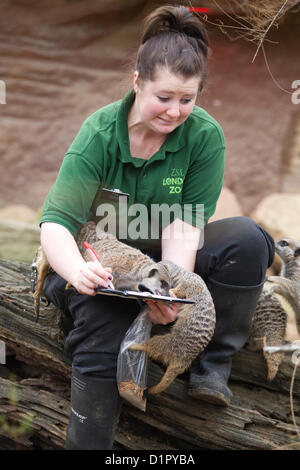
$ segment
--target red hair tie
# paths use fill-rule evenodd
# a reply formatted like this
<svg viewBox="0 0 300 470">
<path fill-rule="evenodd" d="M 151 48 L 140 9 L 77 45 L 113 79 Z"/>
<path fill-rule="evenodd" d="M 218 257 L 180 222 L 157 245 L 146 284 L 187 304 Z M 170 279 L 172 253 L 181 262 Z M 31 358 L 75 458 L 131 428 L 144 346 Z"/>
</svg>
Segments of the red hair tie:
<svg viewBox="0 0 300 470">
<path fill-rule="evenodd" d="M 212 10 L 208 8 L 196 7 L 186 7 L 190 12 L 205 13 L 210 13 L 211 11 Z"/>
</svg>

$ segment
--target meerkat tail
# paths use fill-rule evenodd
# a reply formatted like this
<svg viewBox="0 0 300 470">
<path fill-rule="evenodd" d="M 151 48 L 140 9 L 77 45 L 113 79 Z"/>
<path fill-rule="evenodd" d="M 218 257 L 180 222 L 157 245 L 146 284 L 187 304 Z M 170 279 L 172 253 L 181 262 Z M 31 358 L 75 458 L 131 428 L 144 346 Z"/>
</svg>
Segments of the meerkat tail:
<svg viewBox="0 0 300 470">
<path fill-rule="evenodd" d="M 157 394 L 162 392 L 168 388 L 178 375 L 184 372 L 185 368 L 179 365 L 170 364 L 161 380 L 158 384 L 154 386 L 149 388 L 148 391 L 149 394 Z"/>
<path fill-rule="evenodd" d="M 129 346 L 130 351 L 131 350 L 138 350 L 147 352 L 147 347 L 146 343 L 136 343 Z"/>
<path fill-rule="evenodd" d="M 34 299 L 34 308 L 35 318 L 35 322 L 38 323 L 39 319 L 40 301 L 40 292 L 39 292 L 36 290 L 33 295 Z"/>
<path fill-rule="evenodd" d="M 47 262 L 43 261 L 39 266 L 38 270 L 38 274 L 37 283 L 35 291 L 33 295 L 34 299 L 34 303 L 35 321 L 37 322 L 39 321 L 39 317 L 40 301 L 41 296 L 44 282 L 48 272 L 49 265 Z"/>
</svg>

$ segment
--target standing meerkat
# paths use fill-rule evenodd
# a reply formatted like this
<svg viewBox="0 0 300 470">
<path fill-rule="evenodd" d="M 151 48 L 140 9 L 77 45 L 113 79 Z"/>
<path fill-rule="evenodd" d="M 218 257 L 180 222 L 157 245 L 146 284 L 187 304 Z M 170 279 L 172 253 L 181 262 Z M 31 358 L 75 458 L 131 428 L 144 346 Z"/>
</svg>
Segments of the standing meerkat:
<svg viewBox="0 0 300 470">
<path fill-rule="evenodd" d="M 287 316 L 286 311 L 278 297 L 269 291 L 271 285 L 266 281 L 262 292 L 258 300 L 255 312 L 253 317 L 250 337 L 247 344 L 247 348 L 254 351 L 257 350 L 263 350 L 263 354 L 267 365 L 267 377 L 270 381 L 274 379 L 277 373 L 279 367 L 284 357 L 284 352 L 279 352 L 271 354 L 262 349 L 266 346 L 278 346 L 284 344 L 285 332 L 286 334 Z"/>
<path fill-rule="evenodd" d="M 287 300 L 294 311 L 295 315 L 296 321 L 300 322 L 300 242 L 290 238 L 283 238 L 276 243 L 275 250 L 283 261 L 280 276 L 272 276 L 267 279 L 273 284 L 272 292 L 283 296 Z"/>
<path fill-rule="evenodd" d="M 291 318 L 299 322 L 300 318 L 300 243 L 290 238 L 284 238 L 275 243 L 275 250 L 283 261 L 282 268 L 279 276 L 270 276 L 265 283 L 263 291 L 259 299 L 254 317 L 251 335 L 248 345 L 249 349 L 262 349 L 265 345 L 272 346 L 279 346 L 284 344 L 287 332 L 288 320 Z M 264 355 L 268 368 L 268 379 L 273 380 L 284 357 L 284 352 L 280 352 L 271 354 L 264 350 Z M 300 339 L 298 334 L 294 339 Z"/>
<path fill-rule="evenodd" d="M 206 285 L 199 275 L 187 271 L 168 261 L 154 262 L 151 258 L 140 251 L 121 242 L 112 234 L 96 230 L 96 223 L 88 222 L 79 230 L 76 241 L 83 257 L 87 262 L 89 255 L 83 247 L 83 241 L 87 241 L 93 248 L 99 257 L 103 266 L 111 266 L 115 289 L 129 289 L 138 291 L 139 287 L 148 289 L 154 293 L 168 295 L 170 287 L 178 298 L 186 298 L 194 301 L 194 304 L 182 304 L 177 319 L 170 332 L 163 335 L 155 335 L 143 344 L 132 345 L 130 349 L 141 350 L 145 351 L 149 357 L 164 364 L 167 369 L 159 384 L 149 389 L 149 393 L 159 393 L 166 389 L 178 375 L 188 369 L 191 363 L 205 348 L 210 341 L 214 333 L 216 317 L 213 301 Z M 34 296 L 36 315 L 38 315 L 39 302 L 45 278 L 50 267 L 43 250 L 39 249 L 36 261 L 38 275 Z"/>
</svg>

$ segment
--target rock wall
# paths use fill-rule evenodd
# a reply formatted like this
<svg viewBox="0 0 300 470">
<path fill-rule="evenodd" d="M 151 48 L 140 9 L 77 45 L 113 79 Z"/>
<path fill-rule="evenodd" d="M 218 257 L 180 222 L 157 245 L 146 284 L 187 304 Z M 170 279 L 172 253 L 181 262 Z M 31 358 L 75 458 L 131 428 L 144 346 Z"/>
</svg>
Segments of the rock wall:
<svg viewBox="0 0 300 470">
<path fill-rule="evenodd" d="M 131 85 L 131 73 L 138 44 L 140 21 L 156 4 L 149 0 L 132 0 L 125 2 L 118 0 L 65 0 L 39 1 L 3 0 L 0 6 L 0 79 L 6 83 L 6 104 L 0 104 L 0 208 L 17 204 L 25 204 L 35 212 L 39 210 L 55 178 L 63 157 L 85 118 L 98 108 L 122 97 Z M 299 166 L 299 138 L 294 137 L 299 131 L 299 105 L 291 101 L 291 84 L 299 77 L 298 56 L 300 37 L 297 33 L 299 25 L 299 14 L 289 14 L 278 30 L 274 30 L 269 37 L 273 42 L 264 43 L 268 64 L 261 52 L 252 64 L 255 45 L 244 40 L 232 41 L 215 26 L 209 24 L 212 53 L 210 58 L 207 88 L 197 102 L 218 120 L 224 129 L 227 146 L 227 158 L 225 178 L 225 197 L 220 200 L 215 218 L 243 213 L 248 216 L 265 197 L 275 192 L 296 192 L 300 171 L 289 178 L 282 178 L 290 172 L 291 161 L 294 169 Z M 214 10 L 211 22 L 215 22 L 218 12 Z"/>
<path fill-rule="evenodd" d="M 24 203 L 36 210 L 41 205 L 54 180 L 65 152 L 78 131 L 84 119 L 98 108 L 120 97 L 128 87 L 127 83 L 122 85 L 122 81 L 127 81 L 128 61 L 131 57 L 133 45 L 136 39 L 138 24 L 136 19 L 145 6 L 146 0 L 130 0 L 125 2 L 116 0 L 85 0 L 54 0 L 41 2 L 35 1 L 2 1 L 0 7 L 0 79 L 4 80 L 6 85 L 6 104 L 1 104 L 0 165 L 0 207 L 14 203 Z"/>
</svg>

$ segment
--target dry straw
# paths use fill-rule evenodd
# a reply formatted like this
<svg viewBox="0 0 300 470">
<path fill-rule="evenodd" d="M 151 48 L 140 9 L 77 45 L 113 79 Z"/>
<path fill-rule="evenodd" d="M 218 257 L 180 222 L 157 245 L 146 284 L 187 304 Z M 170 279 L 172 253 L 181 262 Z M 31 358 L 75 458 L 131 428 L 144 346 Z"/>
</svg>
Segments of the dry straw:
<svg viewBox="0 0 300 470">
<path fill-rule="evenodd" d="M 288 11 L 299 14 L 300 10 L 300 0 L 267 0 L 263 2 L 262 0 L 223 0 L 220 3 L 216 0 L 211 0 L 211 4 L 216 7 L 218 17 L 214 20 L 206 14 L 201 14 L 201 18 L 207 23 L 217 27 L 232 40 L 243 39 L 251 41 L 257 45 L 252 61 L 254 61 L 261 48 L 267 69 L 275 85 L 281 90 L 289 94 L 294 93 L 281 87 L 273 75 L 268 62 L 264 46 L 264 42 L 273 42 L 267 37 L 270 30 L 274 28 L 278 28 L 281 21 Z M 194 7 L 193 6 L 189 0 L 190 7 Z"/>
<path fill-rule="evenodd" d="M 229 20 L 231 20 L 231 24 L 225 24 L 223 19 L 218 19 L 217 24 L 222 31 L 233 39 L 237 39 L 242 38 L 257 43 L 257 49 L 253 59 L 254 60 L 259 50 L 266 38 L 269 31 L 274 27 L 278 27 L 285 14 L 290 10 L 299 11 L 300 5 L 300 0 L 267 0 L 263 2 L 262 0 L 223 0 L 220 3 L 216 0 L 210 2 L 215 5 L 220 13 Z M 204 18 L 208 23 L 214 24 L 206 15 Z"/>
</svg>

